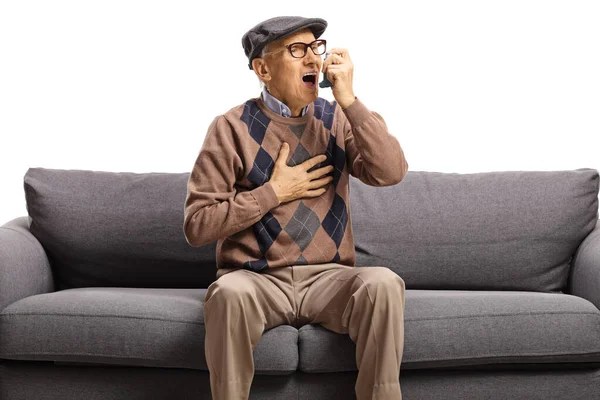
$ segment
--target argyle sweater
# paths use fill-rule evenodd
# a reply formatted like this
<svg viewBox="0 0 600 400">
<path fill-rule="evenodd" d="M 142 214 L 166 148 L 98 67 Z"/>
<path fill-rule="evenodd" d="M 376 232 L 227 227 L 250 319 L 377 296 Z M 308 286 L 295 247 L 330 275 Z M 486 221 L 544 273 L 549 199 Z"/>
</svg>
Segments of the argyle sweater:
<svg viewBox="0 0 600 400">
<path fill-rule="evenodd" d="M 215 117 L 211 123 L 188 180 L 184 211 L 183 231 L 190 246 L 198 247 L 217 241 L 216 254 L 217 268 L 243 268 L 258 272 L 268 268 L 294 265 L 327 263 L 332 262 L 351 266 L 355 266 L 355 253 L 350 211 L 349 174 L 372 186 L 387 186 L 399 183 L 407 173 L 408 165 L 399 141 L 388 132 L 385 122 L 379 114 L 369 110 L 358 98 L 343 111 L 336 101 L 331 102 L 318 97 L 302 117 L 287 118 L 270 110 L 258 96 Z M 334 165 L 334 170 L 327 174 L 334 178 L 319 197 L 305 197 L 282 203 L 278 199 L 270 180 L 274 165 L 284 140 L 290 145 L 286 165 L 292 167 L 318 155 L 325 154 L 327 159 L 309 169 L 309 172 L 327 165 Z"/>
</svg>

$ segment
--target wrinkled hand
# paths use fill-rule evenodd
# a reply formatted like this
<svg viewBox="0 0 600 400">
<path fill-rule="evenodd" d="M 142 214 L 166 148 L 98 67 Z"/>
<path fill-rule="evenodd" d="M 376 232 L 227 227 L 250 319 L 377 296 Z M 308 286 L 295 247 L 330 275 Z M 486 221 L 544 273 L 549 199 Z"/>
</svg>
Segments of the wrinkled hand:
<svg viewBox="0 0 600 400">
<path fill-rule="evenodd" d="M 309 172 L 308 171 L 318 164 L 326 161 L 328 157 L 324 154 L 318 155 L 292 167 L 288 167 L 286 163 L 289 154 L 290 148 L 287 142 L 284 142 L 279 151 L 279 155 L 275 163 L 270 180 L 277 197 L 281 203 L 287 202 L 304 197 L 316 197 L 320 196 L 328 190 L 333 180 L 333 175 L 328 175 L 334 171 L 333 165 L 329 165 Z"/>
<path fill-rule="evenodd" d="M 330 54 L 324 61 L 322 67 L 322 72 L 326 74 L 327 78 L 332 84 L 332 90 L 334 97 L 339 104 L 344 109 L 351 105 L 355 100 L 352 84 L 353 84 L 353 72 L 354 66 L 347 50 L 342 48 L 335 48 L 328 51 Z"/>
</svg>

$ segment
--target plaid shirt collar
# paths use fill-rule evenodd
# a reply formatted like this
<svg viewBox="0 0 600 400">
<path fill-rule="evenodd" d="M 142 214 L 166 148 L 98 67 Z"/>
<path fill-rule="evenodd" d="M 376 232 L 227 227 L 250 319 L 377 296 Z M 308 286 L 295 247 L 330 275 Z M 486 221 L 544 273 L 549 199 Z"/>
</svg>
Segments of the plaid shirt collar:
<svg viewBox="0 0 600 400">
<path fill-rule="evenodd" d="M 278 114 L 284 117 L 291 118 L 291 111 L 289 107 L 269 93 L 265 85 L 262 92 L 262 99 L 265 104 L 273 111 Z M 303 108 L 301 115 L 302 117 L 308 111 L 309 105 Z"/>
</svg>

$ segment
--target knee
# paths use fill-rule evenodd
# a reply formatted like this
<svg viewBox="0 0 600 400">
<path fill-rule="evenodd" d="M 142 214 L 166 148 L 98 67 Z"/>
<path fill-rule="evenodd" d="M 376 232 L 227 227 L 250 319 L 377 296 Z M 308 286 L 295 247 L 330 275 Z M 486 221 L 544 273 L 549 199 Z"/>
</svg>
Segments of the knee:
<svg viewBox="0 0 600 400">
<path fill-rule="evenodd" d="M 251 289 L 246 285 L 242 285 L 234 279 L 227 274 L 212 283 L 207 290 L 205 298 L 205 308 L 212 298 L 220 304 L 228 303 L 231 304 L 240 304 L 244 302 L 249 298 L 252 297 Z"/>
<path fill-rule="evenodd" d="M 360 276 L 367 286 L 380 289 L 380 288 L 399 289 L 404 293 L 405 287 L 405 282 L 399 275 L 389 268 L 381 266 L 375 266 L 371 267 L 364 267 L 365 270 Z"/>
</svg>

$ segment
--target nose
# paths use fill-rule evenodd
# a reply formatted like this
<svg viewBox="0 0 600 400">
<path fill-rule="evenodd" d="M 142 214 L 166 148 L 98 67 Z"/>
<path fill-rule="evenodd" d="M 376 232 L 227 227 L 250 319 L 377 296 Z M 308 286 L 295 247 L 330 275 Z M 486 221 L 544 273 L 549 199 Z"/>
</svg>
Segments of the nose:
<svg viewBox="0 0 600 400">
<path fill-rule="evenodd" d="M 321 60 L 321 55 L 318 55 L 313 52 L 312 49 L 308 48 L 305 56 L 307 59 L 309 63 L 313 63 L 317 65 L 318 66 Z"/>
</svg>

